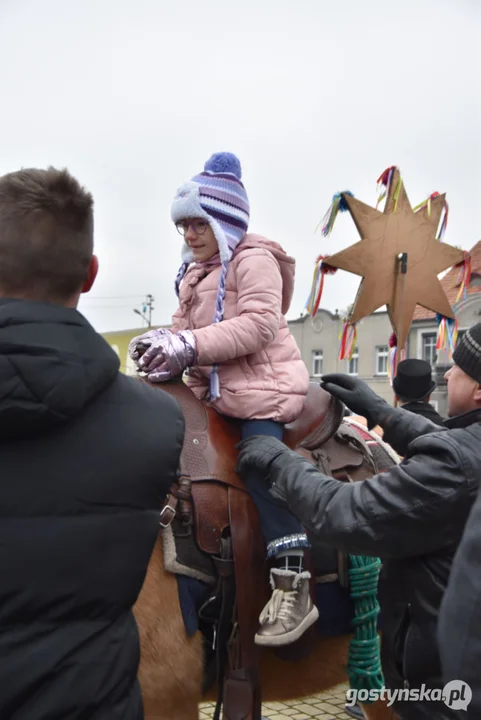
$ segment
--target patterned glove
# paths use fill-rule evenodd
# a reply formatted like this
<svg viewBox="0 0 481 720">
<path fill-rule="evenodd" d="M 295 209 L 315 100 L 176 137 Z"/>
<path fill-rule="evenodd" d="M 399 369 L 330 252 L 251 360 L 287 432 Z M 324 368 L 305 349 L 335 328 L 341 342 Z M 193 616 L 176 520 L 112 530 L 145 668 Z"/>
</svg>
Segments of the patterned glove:
<svg viewBox="0 0 481 720">
<path fill-rule="evenodd" d="M 194 364 L 196 360 L 196 342 L 193 333 L 187 330 L 174 333 L 168 330 L 164 330 L 161 336 L 153 340 L 148 348 L 138 361 L 139 369 L 147 373 L 147 378 L 152 382 L 164 382 L 182 373 L 185 368 Z"/>
<path fill-rule="evenodd" d="M 128 348 L 128 353 L 132 360 L 137 362 L 144 351 L 152 345 L 153 341 L 161 337 L 163 337 L 168 330 L 160 328 L 162 329 L 157 329 L 151 330 L 141 335 L 134 337 L 130 342 Z"/>
<path fill-rule="evenodd" d="M 275 459 L 280 455 L 289 450 L 286 445 L 277 439 L 269 436 L 252 436 L 238 444 L 239 453 L 237 462 L 236 471 L 241 477 L 245 476 L 250 468 L 254 468 L 268 475 L 270 466 Z"/>
</svg>

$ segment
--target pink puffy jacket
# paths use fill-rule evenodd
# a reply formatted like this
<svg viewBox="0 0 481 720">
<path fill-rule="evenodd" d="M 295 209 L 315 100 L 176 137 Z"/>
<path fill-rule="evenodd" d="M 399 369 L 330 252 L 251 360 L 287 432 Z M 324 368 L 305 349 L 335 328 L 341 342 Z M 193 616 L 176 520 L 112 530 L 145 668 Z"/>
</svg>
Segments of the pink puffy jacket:
<svg viewBox="0 0 481 720">
<path fill-rule="evenodd" d="M 291 422 L 299 416 L 304 404 L 309 384 L 309 374 L 284 316 L 289 308 L 294 288 L 295 262 L 278 244 L 256 235 L 248 233 L 237 247 L 230 262 L 227 274 L 223 321 L 214 325 L 213 320 L 221 266 L 189 268 L 181 284 L 179 296 L 180 306 L 173 318 L 173 332 L 190 328 L 195 334 L 199 364 L 189 369 L 187 383 L 200 399 L 208 394 L 211 365 L 218 362 L 221 397 L 215 403 L 215 408 L 222 414 L 243 419 L 271 419 L 283 423 Z"/>
</svg>

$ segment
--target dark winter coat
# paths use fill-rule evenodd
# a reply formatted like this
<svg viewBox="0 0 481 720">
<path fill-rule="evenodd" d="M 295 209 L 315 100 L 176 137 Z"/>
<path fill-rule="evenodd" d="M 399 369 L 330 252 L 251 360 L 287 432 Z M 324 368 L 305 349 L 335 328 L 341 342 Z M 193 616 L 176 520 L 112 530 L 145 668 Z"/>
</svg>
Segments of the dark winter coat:
<svg viewBox="0 0 481 720">
<path fill-rule="evenodd" d="M 393 688 L 440 688 L 444 685 L 437 646 L 436 629 L 440 603 L 447 584 L 452 560 L 477 493 L 481 460 L 481 410 L 448 420 L 443 429 L 421 417 L 400 409 L 393 409 L 389 426 L 384 425 L 384 439 L 405 457 L 401 464 L 361 483 L 346 484 L 322 475 L 311 463 L 288 449 L 279 451 L 269 466 L 273 497 L 285 501 L 310 534 L 328 546 L 356 555 L 377 556 L 383 560 L 379 589 L 382 616 L 383 668 L 387 687 Z M 442 703 L 419 703 L 410 701 L 395 706 L 401 717 L 415 720 L 434 717 L 438 719 L 464 717 Z M 262 454 L 262 443 L 270 443 L 269 438 L 258 441 L 255 452 L 258 457 Z M 266 455 L 276 451 L 266 447 Z"/>
<path fill-rule="evenodd" d="M 0 300 L 0 719 L 8 720 L 141 720 L 143 713 L 137 677 L 139 658 L 138 629 L 131 610 L 141 589 L 158 530 L 159 508 L 176 475 L 184 430 L 183 417 L 177 403 L 164 392 L 151 389 L 137 380 L 120 374 L 117 355 L 76 310 L 35 302 Z"/>
<path fill-rule="evenodd" d="M 442 666 L 445 681 L 462 680 L 468 684 L 472 692 L 472 700 L 468 706 L 466 716 L 467 720 L 479 720 L 481 716 L 481 491 L 478 496 L 466 525 L 463 537 L 454 558 L 448 586 L 443 599 L 439 617 L 438 634 Z"/>
<path fill-rule="evenodd" d="M 405 410 L 420 415 L 440 426 L 444 424 L 444 420 L 431 404 L 424 401 L 412 401 L 401 406 Z"/>
</svg>

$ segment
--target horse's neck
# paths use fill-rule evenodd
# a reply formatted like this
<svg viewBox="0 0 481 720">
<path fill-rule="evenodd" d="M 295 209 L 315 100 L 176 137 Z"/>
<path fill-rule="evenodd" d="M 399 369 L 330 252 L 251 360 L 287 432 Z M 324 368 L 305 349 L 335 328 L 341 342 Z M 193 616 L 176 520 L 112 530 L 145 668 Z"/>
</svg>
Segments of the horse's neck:
<svg viewBox="0 0 481 720">
<path fill-rule="evenodd" d="M 178 375 L 163 383 L 163 387 L 164 385 L 167 390 L 170 387 L 185 385 L 185 383 L 183 380 L 182 374 Z"/>
</svg>

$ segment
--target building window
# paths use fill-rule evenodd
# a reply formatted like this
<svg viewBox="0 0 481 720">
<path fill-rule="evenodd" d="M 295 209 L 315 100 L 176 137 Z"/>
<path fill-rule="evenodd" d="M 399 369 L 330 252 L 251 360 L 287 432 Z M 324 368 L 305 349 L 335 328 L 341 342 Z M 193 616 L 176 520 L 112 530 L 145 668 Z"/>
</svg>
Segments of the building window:
<svg viewBox="0 0 481 720">
<path fill-rule="evenodd" d="M 437 353 L 436 349 L 437 333 L 422 333 L 422 359 L 427 362 L 432 366 L 434 366 L 436 362 L 436 355 Z"/>
<path fill-rule="evenodd" d="M 322 350 L 314 350 L 312 353 L 312 377 L 321 377 L 323 372 L 323 354 Z"/>
<path fill-rule="evenodd" d="M 348 374 L 353 375 L 358 375 L 359 357 L 359 352 L 357 347 L 355 347 L 353 352 L 352 357 L 348 362 Z"/>
<path fill-rule="evenodd" d="M 378 346 L 376 349 L 376 375 L 388 375 L 388 362 L 389 350 L 388 346 Z"/>
</svg>

